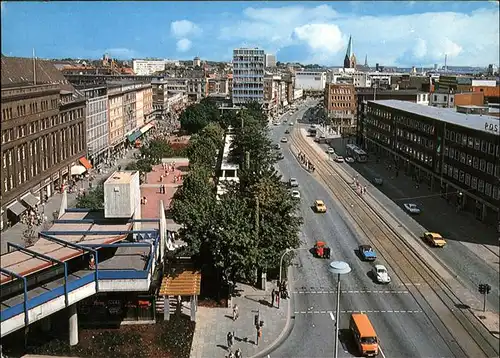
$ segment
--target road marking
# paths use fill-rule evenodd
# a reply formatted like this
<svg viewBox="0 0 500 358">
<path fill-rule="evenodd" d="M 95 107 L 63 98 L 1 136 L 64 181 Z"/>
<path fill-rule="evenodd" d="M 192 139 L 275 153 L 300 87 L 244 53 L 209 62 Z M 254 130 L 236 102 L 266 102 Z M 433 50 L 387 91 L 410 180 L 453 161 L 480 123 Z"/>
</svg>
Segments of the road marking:
<svg viewBox="0 0 500 358">
<path fill-rule="evenodd" d="M 379 351 L 382 356 L 382 358 L 386 358 L 385 354 L 384 354 L 380 345 L 379 346 Z"/>
<path fill-rule="evenodd" d="M 421 313 L 424 311 L 420 310 L 341 310 L 340 313 Z M 333 320 L 335 320 L 334 316 L 333 311 L 294 311 L 294 314 L 324 314 L 328 313 L 332 319 Z"/>
<path fill-rule="evenodd" d="M 344 290 L 340 292 L 343 294 L 409 294 L 410 292 L 406 290 L 358 290 L 360 291 L 352 290 Z M 291 293 L 296 294 L 334 294 L 337 292 L 333 290 L 329 291 L 294 291 Z"/>
<path fill-rule="evenodd" d="M 332 311 L 329 311 L 330 316 L 333 322 L 334 320 L 335 322 L 335 318 Z"/>
</svg>

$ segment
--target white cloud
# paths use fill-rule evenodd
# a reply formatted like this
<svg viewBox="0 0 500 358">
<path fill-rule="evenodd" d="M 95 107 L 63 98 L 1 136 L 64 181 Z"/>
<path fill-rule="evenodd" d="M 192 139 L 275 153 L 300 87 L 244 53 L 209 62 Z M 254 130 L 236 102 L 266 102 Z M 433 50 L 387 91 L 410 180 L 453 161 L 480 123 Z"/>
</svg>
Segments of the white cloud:
<svg viewBox="0 0 500 358">
<path fill-rule="evenodd" d="M 277 51 L 293 45 L 307 44 L 308 53 L 298 54 L 297 60 L 312 58 L 321 59 L 323 64 L 332 65 L 341 65 L 345 52 L 346 39 L 352 33 L 354 43 L 353 50 L 358 58 L 364 58 L 366 53 L 370 64 L 379 63 L 386 65 L 414 65 L 418 66 L 444 62 L 444 55 L 448 55 L 448 63 L 458 65 L 485 65 L 498 62 L 499 54 L 499 13 L 498 6 L 494 8 L 485 3 L 485 8 L 466 13 L 452 12 L 432 12 L 400 15 L 364 16 L 353 14 L 340 14 L 326 4 L 312 8 L 301 6 L 287 6 L 279 8 L 246 8 L 239 19 L 237 15 L 220 26 L 218 39 L 228 46 L 238 46 L 244 42 L 257 44 L 268 51 Z"/>
<path fill-rule="evenodd" d="M 177 41 L 176 46 L 178 52 L 185 52 L 189 50 L 192 46 L 192 43 L 189 39 L 185 38 L 184 38 Z"/>
<path fill-rule="evenodd" d="M 184 38 L 199 34 L 201 31 L 200 27 L 199 27 L 194 23 L 190 21 L 186 20 L 178 20 L 180 21 L 175 21 L 171 22 L 170 29 L 172 35 L 177 38 Z"/>
<path fill-rule="evenodd" d="M 130 59 L 139 57 L 136 51 L 131 49 L 125 48 L 109 48 L 104 51 L 104 53 L 108 54 L 109 56 L 113 58 L 124 59 Z"/>
</svg>

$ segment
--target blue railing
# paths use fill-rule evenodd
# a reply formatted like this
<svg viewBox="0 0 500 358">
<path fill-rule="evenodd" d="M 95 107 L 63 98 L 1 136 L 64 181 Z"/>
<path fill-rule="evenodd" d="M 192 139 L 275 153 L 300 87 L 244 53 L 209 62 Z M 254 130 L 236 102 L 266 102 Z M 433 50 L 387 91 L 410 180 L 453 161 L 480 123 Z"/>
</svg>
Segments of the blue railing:
<svg viewBox="0 0 500 358">
<path fill-rule="evenodd" d="M 147 279 L 153 264 L 156 259 L 156 253 L 159 243 L 159 234 L 155 239 L 148 263 L 145 270 L 135 270 L 131 269 L 119 270 L 103 270 L 98 269 L 98 251 L 91 247 L 135 247 L 152 246 L 148 243 L 136 243 L 104 244 L 80 245 L 66 242 L 57 238 L 51 236 L 44 232 L 42 235 L 45 239 L 52 241 L 81 250 L 95 253 L 95 269 L 88 274 L 74 281 L 68 282 L 67 275 L 67 268 L 65 262 L 65 280 L 63 285 L 29 299 L 28 294 L 26 278 L 5 269 L 0 268 L 3 273 L 24 281 L 24 297 L 23 302 L 11 307 L 5 309 L 0 312 L 0 321 L 4 321 L 24 312 L 25 325 L 29 325 L 29 319 L 28 310 L 43 304 L 60 296 L 65 295 L 65 305 L 68 306 L 68 293 L 95 281 L 96 292 L 99 292 L 98 280 L 105 280 L 130 279 Z M 35 255 L 34 251 L 23 248 L 23 250 Z M 58 260 L 46 256 L 47 260 L 57 261 Z M 36 256 L 42 257 L 46 255 L 36 253 Z M 18 248 L 17 245 L 11 244 L 9 245 Z"/>
</svg>

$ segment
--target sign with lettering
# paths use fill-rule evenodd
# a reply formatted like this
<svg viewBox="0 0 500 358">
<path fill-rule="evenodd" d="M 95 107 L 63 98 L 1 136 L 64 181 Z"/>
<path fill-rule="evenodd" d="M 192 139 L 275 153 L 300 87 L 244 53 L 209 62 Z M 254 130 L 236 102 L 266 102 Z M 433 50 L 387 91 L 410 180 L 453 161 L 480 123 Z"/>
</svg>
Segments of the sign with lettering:
<svg viewBox="0 0 500 358">
<path fill-rule="evenodd" d="M 497 123 L 489 122 L 485 122 L 485 127 L 484 125 L 485 130 L 490 131 L 497 133 L 499 132 L 499 124 Z"/>
</svg>

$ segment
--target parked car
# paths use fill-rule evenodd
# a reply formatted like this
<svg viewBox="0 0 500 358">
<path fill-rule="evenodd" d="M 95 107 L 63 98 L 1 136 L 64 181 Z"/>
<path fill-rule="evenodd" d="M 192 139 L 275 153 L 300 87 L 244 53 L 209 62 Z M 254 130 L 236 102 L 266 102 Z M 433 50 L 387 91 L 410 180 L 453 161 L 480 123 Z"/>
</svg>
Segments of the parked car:
<svg viewBox="0 0 500 358">
<path fill-rule="evenodd" d="M 356 160 L 352 157 L 345 157 L 344 159 L 346 163 L 354 163 L 355 161 Z"/>
<path fill-rule="evenodd" d="M 330 147 L 327 149 L 328 154 L 335 154 L 335 152 L 334 148 Z"/>
<path fill-rule="evenodd" d="M 290 134 L 290 132 L 287 128 L 284 133 L 286 134 Z"/>
<path fill-rule="evenodd" d="M 372 182 L 376 185 L 380 186 L 383 185 L 383 179 L 379 177 L 374 177 L 372 180 Z"/>
<path fill-rule="evenodd" d="M 411 203 L 404 203 L 403 205 L 406 211 L 411 214 L 420 214 L 421 212 L 420 208 L 415 204 Z"/>
<path fill-rule="evenodd" d="M 275 157 L 279 160 L 285 159 L 284 158 L 284 156 L 282 152 L 278 152 L 277 156 Z"/>
<path fill-rule="evenodd" d="M 326 213 L 327 209 L 327 208 L 325 204 L 322 200 L 316 200 L 314 204 L 315 207 L 315 211 L 318 213 Z"/>
<path fill-rule="evenodd" d="M 281 140 L 282 143 L 287 143 L 288 139 L 286 137 L 282 137 Z"/>
<path fill-rule="evenodd" d="M 344 158 L 341 156 L 336 156 L 334 160 L 336 160 L 334 161 L 338 163 L 342 163 L 344 162 Z"/>
<path fill-rule="evenodd" d="M 289 182 L 289 186 L 292 187 L 298 187 L 299 185 L 299 184 L 296 178 L 290 178 Z"/>
<path fill-rule="evenodd" d="M 293 200 L 294 199 L 300 199 L 301 197 L 300 192 L 297 190 L 292 190 L 291 195 Z"/>
<path fill-rule="evenodd" d="M 385 266 L 383 265 L 374 265 L 373 269 L 372 273 L 373 272 L 376 282 L 380 283 L 387 284 L 391 282 L 391 279 Z"/>
<path fill-rule="evenodd" d="M 377 256 L 375 251 L 374 250 L 371 245 L 360 245 L 358 249 L 359 249 L 359 253 L 363 261 L 373 261 L 375 260 Z"/>
<path fill-rule="evenodd" d="M 445 239 L 438 233 L 429 232 L 425 232 L 423 236 L 423 239 L 430 245 L 434 247 L 443 247 L 447 244 L 446 243 Z"/>
<path fill-rule="evenodd" d="M 289 126 L 293 126 L 294 124 L 294 122 L 290 122 L 289 125 Z"/>
</svg>

